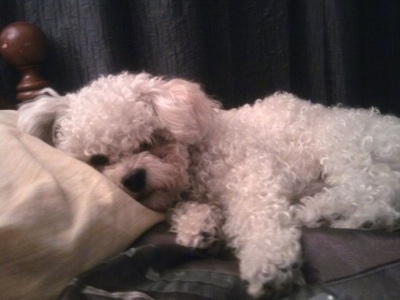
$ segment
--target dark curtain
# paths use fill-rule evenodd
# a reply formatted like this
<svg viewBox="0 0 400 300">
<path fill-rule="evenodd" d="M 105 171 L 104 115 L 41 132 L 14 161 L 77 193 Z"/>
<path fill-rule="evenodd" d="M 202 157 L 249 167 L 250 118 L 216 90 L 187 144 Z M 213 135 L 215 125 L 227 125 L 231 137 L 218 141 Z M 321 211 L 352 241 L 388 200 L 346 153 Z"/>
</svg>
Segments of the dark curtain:
<svg viewBox="0 0 400 300">
<path fill-rule="evenodd" d="M 382 111 L 400 115 L 400 1 L 396 0 L 194 0 L 70 0 L 64 1 L 44 0 L 0 0 L 0 28 L 16 20 L 29 21 L 41 27 L 48 37 L 49 54 L 41 72 L 60 93 L 73 91 L 102 74 L 116 73 L 125 70 L 136 72 L 144 70 L 157 75 L 178 76 L 202 83 L 207 93 L 222 101 L 227 108 L 250 102 L 278 90 L 286 90 L 313 101 L 328 104 L 342 103 L 348 106 L 377 107 Z M 11 99 L 18 80 L 18 73 L 1 59 L 0 64 L 0 93 Z"/>
</svg>

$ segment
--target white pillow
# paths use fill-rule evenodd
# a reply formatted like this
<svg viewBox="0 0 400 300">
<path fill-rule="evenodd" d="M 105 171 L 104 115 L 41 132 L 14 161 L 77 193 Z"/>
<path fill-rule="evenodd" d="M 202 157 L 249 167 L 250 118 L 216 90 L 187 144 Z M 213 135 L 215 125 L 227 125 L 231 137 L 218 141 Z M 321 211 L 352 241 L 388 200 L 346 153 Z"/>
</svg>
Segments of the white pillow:
<svg viewBox="0 0 400 300">
<path fill-rule="evenodd" d="M 124 249 L 141 234 L 155 224 L 163 219 L 162 215 L 147 209 L 134 200 L 92 168 L 76 160 L 49 146 L 40 140 L 16 129 L 17 111 L 0 111 L 0 291 L 1 299 L 54 299 L 73 277 Z"/>
</svg>

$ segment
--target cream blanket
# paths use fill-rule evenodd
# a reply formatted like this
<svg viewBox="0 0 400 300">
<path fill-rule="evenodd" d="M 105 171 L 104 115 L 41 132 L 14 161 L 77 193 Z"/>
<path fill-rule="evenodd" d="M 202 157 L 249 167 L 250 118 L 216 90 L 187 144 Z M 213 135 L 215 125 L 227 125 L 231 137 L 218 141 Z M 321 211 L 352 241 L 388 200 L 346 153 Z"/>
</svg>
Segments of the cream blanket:
<svg viewBox="0 0 400 300">
<path fill-rule="evenodd" d="M 16 128 L 17 111 L 0 111 L 0 294 L 2 299 L 54 299 L 73 277 L 124 249 L 141 234 L 156 223 L 163 219 L 163 216 L 147 209 L 135 201 L 92 168 L 68 156 L 37 139 L 22 132 Z"/>
</svg>

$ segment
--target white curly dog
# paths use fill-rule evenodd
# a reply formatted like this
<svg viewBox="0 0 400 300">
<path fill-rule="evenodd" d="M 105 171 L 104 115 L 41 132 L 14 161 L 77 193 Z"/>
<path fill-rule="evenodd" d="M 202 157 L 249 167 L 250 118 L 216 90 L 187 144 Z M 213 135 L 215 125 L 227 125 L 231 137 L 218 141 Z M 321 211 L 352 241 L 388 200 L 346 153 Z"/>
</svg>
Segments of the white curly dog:
<svg viewBox="0 0 400 300">
<path fill-rule="evenodd" d="M 217 239 L 224 239 L 234 250 L 240 262 L 241 277 L 248 282 L 248 292 L 254 296 L 262 295 L 264 286 L 278 288 L 291 281 L 301 258 L 300 240 L 301 226 L 328 226 L 340 228 L 394 229 L 398 227 L 400 216 L 400 120 L 393 116 L 382 116 L 375 110 L 330 108 L 299 99 L 288 93 L 277 93 L 253 104 L 230 110 L 223 110 L 219 103 L 209 98 L 197 84 L 180 79 L 166 80 L 143 73 L 136 74 L 124 73 L 100 78 L 81 90 L 64 96 L 52 95 L 22 105 L 19 110 L 19 125 L 23 130 L 44 140 L 70 155 L 92 165 L 146 206 L 163 212 L 174 206 L 171 216 L 172 227 L 180 244 L 205 249 Z"/>
</svg>

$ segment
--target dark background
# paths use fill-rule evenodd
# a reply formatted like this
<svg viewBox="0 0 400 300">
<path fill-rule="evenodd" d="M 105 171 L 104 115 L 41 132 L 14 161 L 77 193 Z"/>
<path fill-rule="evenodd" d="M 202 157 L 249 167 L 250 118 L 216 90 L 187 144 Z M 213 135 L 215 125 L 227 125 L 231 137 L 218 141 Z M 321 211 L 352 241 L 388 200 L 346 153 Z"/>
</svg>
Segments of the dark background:
<svg viewBox="0 0 400 300">
<path fill-rule="evenodd" d="M 116 73 L 126 69 L 135 72 L 144 70 L 157 75 L 178 76 L 201 82 L 207 93 L 222 101 L 227 108 L 250 102 L 278 90 L 286 90 L 313 101 L 328 104 L 342 103 L 348 106 L 378 107 L 382 112 L 400 115 L 400 0 L 190 0 L 67 0 L 63 1 L 45 0 L 0 0 L 0 30 L 15 20 L 29 21 L 39 26 L 47 34 L 50 52 L 41 72 L 59 93 L 71 92 L 102 74 Z M 5 97 L 13 104 L 14 90 L 19 78 L 18 73 L 0 58 L 0 96 Z"/>
</svg>

